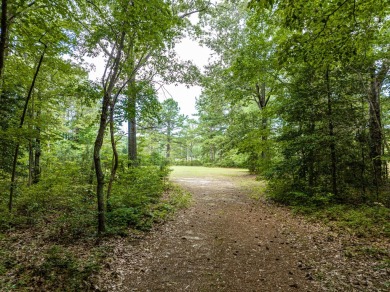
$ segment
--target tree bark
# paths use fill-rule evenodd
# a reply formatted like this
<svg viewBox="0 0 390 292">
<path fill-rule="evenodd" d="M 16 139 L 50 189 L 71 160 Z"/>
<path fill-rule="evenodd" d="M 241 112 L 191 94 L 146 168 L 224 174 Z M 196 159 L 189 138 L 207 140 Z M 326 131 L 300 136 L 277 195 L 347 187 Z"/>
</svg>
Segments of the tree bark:
<svg viewBox="0 0 390 292">
<path fill-rule="evenodd" d="M 96 190 L 98 213 L 98 234 L 100 235 L 106 231 L 105 222 L 104 190 L 105 178 L 101 163 L 100 153 L 103 143 L 105 131 L 107 126 L 110 104 L 114 110 L 115 106 L 115 101 L 111 102 L 112 98 L 111 96 L 115 85 L 118 79 L 120 72 L 119 67 L 126 33 L 122 31 L 120 39 L 117 45 L 117 49 L 115 57 L 112 57 L 112 64 L 108 80 L 102 80 L 104 86 L 104 91 L 100 116 L 100 122 L 98 131 L 94 146 L 94 162 L 97 181 L 97 186 Z"/>
<path fill-rule="evenodd" d="M 262 119 L 262 133 L 261 137 L 262 143 L 262 147 L 261 156 L 263 160 L 267 158 L 266 151 L 264 149 L 266 144 L 267 138 L 268 138 L 266 134 L 267 128 L 268 120 L 267 118 L 263 116 Z M 264 112 L 261 113 L 264 114 Z"/>
<path fill-rule="evenodd" d="M 110 95 L 106 92 L 103 97 L 101 113 L 100 118 L 100 122 L 97 136 L 95 141 L 94 148 L 94 158 L 95 170 L 97 181 L 97 188 L 96 195 L 97 193 L 98 221 L 98 234 L 105 232 L 105 219 L 104 196 L 104 175 L 101 164 L 100 152 L 102 147 L 103 143 L 104 136 L 107 124 L 108 113 L 108 109 L 110 101 Z"/>
<path fill-rule="evenodd" d="M 170 122 L 168 122 L 167 129 L 167 137 L 166 154 L 166 158 L 168 159 L 170 158 L 171 150 L 171 126 Z"/>
<path fill-rule="evenodd" d="M 372 161 L 373 169 L 373 182 L 376 189 L 378 195 L 378 189 L 382 182 L 382 162 L 381 158 L 383 150 L 382 141 L 383 143 L 381 119 L 380 100 L 379 88 L 380 86 L 378 83 L 377 77 L 375 73 L 375 68 L 372 68 L 370 85 L 369 104 L 369 123 L 370 145 L 370 157 Z"/>
<path fill-rule="evenodd" d="M 134 167 L 138 166 L 137 145 L 137 139 L 136 135 L 137 133 L 136 108 L 136 98 L 134 88 L 134 84 L 132 81 L 130 84 L 130 91 L 128 99 L 129 106 L 128 111 L 129 116 L 128 123 L 128 162 L 129 166 L 133 166 Z"/>
<path fill-rule="evenodd" d="M 311 148 L 308 153 L 308 157 L 307 161 L 308 167 L 308 183 L 310 190 L 312 190 L 314 186 L 315 177 L 314 172 L 314 164 L 315 160 L 314 156 L 314 152 Z M 310 123 L 309 132 L 310 130 L 310 135 L 314 135 L 315 129 L 315 123 L 313 119 Z"/>
<path fill-rule="evenodd" d="M 34 149 L 34 164 L 33 179 L 32 183 L 35 184 L 39 182 L 40 181 L 41 173 L 40 161 L 41 153 L 41 142 L 40 137 L 41 131 L 40 127 L 36 127 L 37 135 L 33 149 Z M 41 112 L 39 108 L 38 109 L 36 112 L 36 118 L 38 118 L 40 116 Z"/>
<path fill-rule="evenodd" d="M 28 147 L 29 149 L 29 165 L 28 163 L 29 171 L 28 182 L 28 186 L 31 186 L 33 181 L 34 173 L 34 158 L 33 143 L 31 139 L 30 138 Z"/>
<path fill-rule="evenodd" d="M 337 162 L 336 149 L 334 129 L 333 116 L 332 98 L 330 86 L 329 71 L 329 67 L 328 69 L 327 67 L 325 76 L 326 82 L 327 100 L 328 112 L 327 110 L 328 122 L 328 133 L 330 138 L 330 142 L 329 146 L 330 150 L 331 168 L 332 191 L 336 198 L 338 197 L 337 171 Z"/>
<path fill-rule="evenodd" d="M 29 161 L 28 166 L 29 170 L 28 175 L 28 186 L 31 186 L 32 184 L 33 179 L 34 175 L 34 157 L 33 142 L 33 138 L 29 138 L 28 141 L 29 141 L 28 145 Z M 31 121 L 33 121 L 34 109 L 34 98 L 32 98 L 31 101 L 31 106 L 29 110 L 28 109 L 28 114 Z M 30 130 L 31 132 L 32 128 L 31 122 L 28 126 L 29 132 Z"/>
<path fill-rule="evenodd" d="M 263 148 L 261 152 L 261 158 L 264 159 L 266 158 L 266 151 L 264 151 L 265 143 L 266 142 L 268 137 L 267 137 L 266 133 L 268 126 L 268 120 L 264 115 L 264 110 L 266 107 L 269 101 L 270 95 L 267 99 L 266 94 L 266 85 L 264 82 L 260 84 L 262 85 L 256 84 L 256 90 L 255 94 L 254 99 L 257 105 L 263 116 L 261 125 L 262 129 L 262 133 L 261 138 L 263 146 Z"/>
<path fill-rule="evenodd" d="M 39 182 L 40 181 L 41 173 L 40 161 L 41 153 L 41 142 L 39 137 L 40 133 L 40 129 L 41 128 L 37 127 L 38 134 L 38 138 L 36 138 L 35 143 L 35 148 L 34 146 L 35 151 L 34 166 L 34 171 L 33 184 L 35 184 Z"/>
<path fill-rule="evenodd" d="M 137 98 L 135 78 L 133 78 L 129 83 L 128 97 L 127 101 L 128 101 L 128 157 L 128 167 L 138 167 L 137 142 L 137 131 L 136 110 L 136 106 Z M 130 43 L 129 55 L 130 65 L 131 70 L 134 72 L 135 67 L 134 48 L 134 44 Z"/>
<path fill-rule="evenodd" d="M 107 204 L 107 209 L 110 210 L 110 205 L 109 201 L 111 194 L 112 186 L 115 179 L 116 173 L 118 166 L 119 162 L 119 158 L 116 146 L 115 136 L 114 121 L 114 107 L 115 106 L 111 105 L 110 110 L 110 122 L 109 120 L 110 128 L 110 135 L 111 143 L 113 154 L 113 161 L 112 165 L 110 178 L 107 190 L 107 201 L 106 206 Z"/>
<path fill-rule="evenodd" d="M 136 138 L 137 132 L 137 124 L 136 117 L 131 117 L 128 122 L 128 127 L 129 135 L 128 139 L 129 157 L 129 163 L 133 166 L 138 166 L 137 144 L 137 136 Z"/>
</svg>

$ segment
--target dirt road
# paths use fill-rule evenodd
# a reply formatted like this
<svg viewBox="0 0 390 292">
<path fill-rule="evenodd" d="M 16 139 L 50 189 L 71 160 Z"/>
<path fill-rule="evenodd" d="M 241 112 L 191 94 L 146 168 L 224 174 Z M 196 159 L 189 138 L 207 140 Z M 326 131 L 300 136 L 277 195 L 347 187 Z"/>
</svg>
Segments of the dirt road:
<svg viewBox="0 0 390 292">
<path fill-rule="evenodd" d="M 107 263 L 107 269 L 111 270 L 110 280 L 103 284 L 102 290 L 117 291 L 324 291 L 354 291 L 352 284 L 340 274 L 345 284 L 326 284 L 328 275 L 319 276 L 320 272 L 333 270 L 328 263 L 333 257 L 337 263 L 342 258 L 341 241 L 336 239 L 330 231 L 320 225 L 310 224 L 299 218 L 292 216 L 287 210 L 268 203 L 264 200 L 254 200 L 250 198 L 249 188 L 245 187 L 246 183 L 259 184 L 245 172 L 234 170 L 230 175 L 206 174 L 188 175 L 175 171 L 172 180 L 193 194 L 193 203 L 188 209 L 180 211 L 173 220 L 161 226 L 143 239 L 131 244 L 124 242 L 116 247 L 112 260 Z M 370 289 L 369 284 L 355 283 L 358 291 L 379 291 Z M 323 250 L 326 246 L 329 250 L 324 257 Z M 343 258 L 342 264 L 348 264 Z"/>
</svg>

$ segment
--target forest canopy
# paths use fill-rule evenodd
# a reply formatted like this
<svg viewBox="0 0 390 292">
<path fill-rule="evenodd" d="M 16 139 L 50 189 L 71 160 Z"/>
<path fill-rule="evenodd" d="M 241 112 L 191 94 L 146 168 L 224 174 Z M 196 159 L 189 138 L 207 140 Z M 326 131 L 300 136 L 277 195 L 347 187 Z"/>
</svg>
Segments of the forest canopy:
<svg viewBox="0 0 390 292">
<path fill-rule="evenodd" d="M 388 0 L 222 0 L 218 1 L 196 0 L 71 0 L 1 0 L 0 42 L 0 287 L 38 286 L 37 278 L 51 282 L 51 290 L 86 290 L 86 280 L 98 267 L 99 250 L 88 247 L 92 260 L 84 261 L 62 249 L 64 243 L 100 240 L 105 236 L 126 236 L 151 229 L 153 225 L 166 220 L 175 209 L 189 205 L 189 196 L 169 182 L 170 165 L 205 166 L 244 168 L 265 182 L 267 199 L 326 216 L 326 220 L 346 219 L 348 226 L 363 235 L 390 236 L 389 136 L 390 132 L 390 5 Z M 200 85 L 203 91 L 196 101 L 197 114 L 191 118 L 180 113 L 179 103 L 172 98 L 159 99 L 159 93 L 166 84 Z M 19 261 L 10 238 L 31 238 L 35 236 L 50 242 L 40 262 L 32 263 L 27 268 Z M 203 68 L 178 56 L 174 46 L 184 38 L 190 38 L 213 51 L 209 64 Z M 88 76 L 91 69 L 90 58 L 104 64 L 102 75 L 92 82 Z M 9 269 L 23 280 L 3 277 Z M 62 281 L 55 281 L 60 274 Z"/>
<path fill-rule="evenodd" d="M 86 226 L 92 226 L 96 216 L 99 235 L 119 224 L 139 224 L 151 202 L 157 202 L 163 191 L 169 164 L 242 167 L 268 181 L 269 193 L 273 199 L 287 204 L 320 205 L 329 203 L 390 205 L 388 188 L 389 130 L 389 5 L 387 1 L 366 0 L 320 1 L 261 0 L 257 1 L 136 1 L 78 1 L 3 1 L 1 11 L 0 66 L 0 104 L 1 124 L 0 161 L 2 226 L 7 228 L 57 215 L 57 210 L 67 206 L 70 217 L 84 216 Z M 192 119 L 181 114 L 178 103 L 170 98 L 162 101 L 157 97 L 161 85 L 170 83 L 198 84 L 204 88 L 196 103 L 198 114 Z M 192 37 L 215 52 L 209 64 L 202 70 L 189 61 L 179 59 L 173 47 L 184 37 Z M 99 56 L 104 65 L 104 73 L 95 81 L 88 80 L 88 65 L 83 59 Z"/>
</svg>

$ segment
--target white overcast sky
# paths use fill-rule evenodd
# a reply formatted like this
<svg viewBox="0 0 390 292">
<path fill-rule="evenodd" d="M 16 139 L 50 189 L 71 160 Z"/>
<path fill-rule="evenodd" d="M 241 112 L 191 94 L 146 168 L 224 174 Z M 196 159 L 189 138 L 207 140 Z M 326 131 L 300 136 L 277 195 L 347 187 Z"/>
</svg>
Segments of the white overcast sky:
<svg viewBox="0 0 390 292">
<path fill-rule="evenodd" d="M 190 117 L 196 113 L 195 104 L 196 99 L 201 93 L 201 87 L 197 86 L 190 86 L 189 88 L 184 84 L 173 85 L 168 84 L 164 85 L 164 90 L 160 89 L 158 93 L 161 102 L 167 98 L 171 97 L 178 102 L 182 114 L 188 115 Z M 184 38 L 180 43 L 176 44 L 175 49 L 179 57 L 183 60 L 190 60 L 202 70 L 204 66 L 208 64 L 208 60 L 211 54 L 211 50 L 209 48 L 200 46 L 197 42 L 188 38 Z M 93 59 L 89 58 L 85 58 L 86 62 L 94 65 L 89 74 L 89 78 L 92 80 L 100 80 L 101 76 L 103 75 L 104 65 L 103 59 L 98 57 Z"/>
<path fill-rule="evenodd" d="M 190 117 L 196 113 L 195 107 L 195 103 L 196 99 L 201 93 L 201 86 L 190 86 L 189 88 L 184 84 L 180 84 L 176 86 L 174 85 L 168 85 L 164 86 L 168 93 L 160 92 L 159 95 L 162 100 L 171 96 L 175 100 L 178 102 L 182 113 Z M 200 46 L 197 42 L 188 38 L 184 38 L 181 42 L 177 44 L 175 48 L 178 55 L 182 60 L 189 60 L 199 67 L 202 72 L 203 66 L 207 65 L 211 54 L 211 50 L 209 48 Z"/>
</svg>

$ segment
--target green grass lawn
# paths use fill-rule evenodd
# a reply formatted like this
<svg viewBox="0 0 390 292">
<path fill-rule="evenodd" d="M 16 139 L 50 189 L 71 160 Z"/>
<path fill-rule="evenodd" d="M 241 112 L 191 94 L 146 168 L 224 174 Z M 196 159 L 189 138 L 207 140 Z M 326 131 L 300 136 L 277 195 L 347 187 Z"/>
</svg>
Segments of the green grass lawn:
<svg viewBox="0 0 390 292">
<path fill-rule="evenodd" d="M 263 197 L 266 189 L 266 183 L 263 181 L 257 181 L 255 175 L 251 175 L 247 169 L 229 168 L 208 167 L 192 166 L 171 166 L 172 171 L 170 175 L 170 179 L 191 178 L 219 179 L 225 179 L 228 181 L 233 181 L 237 186 L 246 191 L 248 196 L 252 198 L 257 200 Z"/>
<path fill-rule="evenodd" d="M 197 166 L 171 166 L 170 168 L 173 170 L 170 175 L 170 178 L 173 179 L 191 177 L 206 177 L 210 178 L 227 177 L 238 177 L 250 175 L 247 169 L 227 168 L 205 167 Z"/>
</svg>

